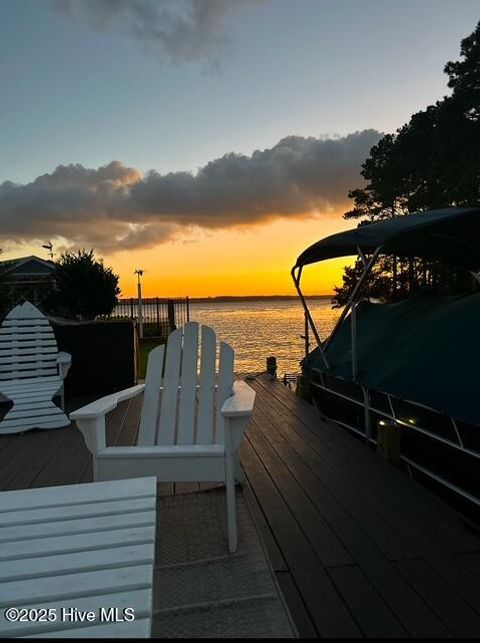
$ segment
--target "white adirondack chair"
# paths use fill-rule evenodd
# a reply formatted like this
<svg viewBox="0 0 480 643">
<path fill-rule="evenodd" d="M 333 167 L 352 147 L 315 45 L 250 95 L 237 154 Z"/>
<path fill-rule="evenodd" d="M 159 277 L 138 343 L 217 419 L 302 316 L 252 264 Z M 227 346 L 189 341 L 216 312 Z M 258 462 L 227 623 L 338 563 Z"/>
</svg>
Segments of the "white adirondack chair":
<svg viewBox="0 0 480 643">
<path fill-rule="evenodd" d="M 93 457 L 95 481 L 155 475 L 158 481 L 168 482 L 183 481 L 221 481 L 226 483 L 229 551 L 234 552 L 237 547 L 237 534 L 235 496 L 235 480 L 243 481 L 238 455 L 239 446 L 253 408 L 255 393 L 244 381 L 234 381 L 233 367 L 234 353 L 230 345 L 221 342 L 219 352 L 219 374 L 215 376 L 216 354 L 216 335 L 208 326 L 201 326 L 201 349 L 199 358 L 199 325 L 193 321 L 169 335 L 166 353 L 163 345 L 150 351 L 145 383 L 105 397 L 70 414 L 70 418 L 76 422 Z M 106 446 L 105 415 L 116 407 L 119 402 L 136 396 L 145 391 L 136 446 L 126 447 Z"/>
<path fill-rule="evenodd" d="M 35 306 L 27 301 L 11 310 L 4 319 L 0 327 L 0 401 L 12 400 L 14 405 L 0 422 L 0 434 L 21 432 L 33 428 L 49 429 L 63 427 L 69 425 L 69 419 L 62 410 L 53 403 L 52 398 L 59 393 L 64 407 L 63 390 L 63 382 L 71 365 L 71 356 L 64 352 L 59 352 L 52 328 L 48 320 Z"/>
</svg>

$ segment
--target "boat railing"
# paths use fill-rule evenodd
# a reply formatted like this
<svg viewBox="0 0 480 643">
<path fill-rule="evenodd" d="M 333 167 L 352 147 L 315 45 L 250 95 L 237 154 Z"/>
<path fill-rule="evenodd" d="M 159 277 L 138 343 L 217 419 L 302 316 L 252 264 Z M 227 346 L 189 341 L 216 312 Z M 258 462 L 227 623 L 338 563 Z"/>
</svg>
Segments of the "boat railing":
<svg viewBox="0 0 480 643">
<path fill-rule="evenodd" d="M 433 408 L 415 401 L 399 398 L 383 391 L 367 391 L 363 389 L 365 394 L 363 400 L 344 391 L 333 390 L 321 374 L 320 381 L 309 382 L 313 387 L 335 396 L 340 400 L 353 404 L 364 417 L 363 429 L 354 423 L 339 417 L 331 417 L 335 422 L 363 439 L 373 447 L 377 446 L 377 435 L 378 425 L 384 423 L 392 424 L 400 430 L 406 430 L 432 440 L 439 444 L 453 449 L 457 452 L 470 456 L 476 460 L 480 460 L 480 452 L 466 445 L 460 425 L 464 423 Z M 407 467 L 416 469 L 425 475 L 447 487 L 451 490 L 480 507 L 480 498 L 474 495 L 418 462 L 409 454 L 402 453 L 400 457 Z M 437 418 L 436 427 L 438 431 L 441 426 L 444 433 L 450 432 L 450 437 L 436 433 L 424 425 L 415 415 L 415 410 L 419 416 L 424 412 L 432 415 L 432 421 Z M 377 397 L 382 396 L 387 403 L 386 408 L 379 408 L 378 404 L 373 403 L 371 398 L 374 393 Z M 409 406 L 412 411 L 410 415 L 398 411 L 398 405 Z M 350 383 L 346 380 L 342 380 L 345 387 Z M 320 407 L 314 398 L 315 406 Z"/>
</svg>

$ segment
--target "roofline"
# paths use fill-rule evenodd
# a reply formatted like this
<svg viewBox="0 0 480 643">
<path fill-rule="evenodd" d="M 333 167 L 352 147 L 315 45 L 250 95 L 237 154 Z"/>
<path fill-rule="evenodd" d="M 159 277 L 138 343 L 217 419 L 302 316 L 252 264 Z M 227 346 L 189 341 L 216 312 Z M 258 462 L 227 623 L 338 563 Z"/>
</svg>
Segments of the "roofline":
<svg viewBox="0 0 480 643">
<path fill-rule="evenodd" d="M 5 260 L 0 262 L 0 264 L 13 264 L 6 268 L 5 272 L 8 272 L 19 267 L 32 260 L 34 260 L 49 268 L 49 270 L 55 269 L 56 264 L 52 261 L 44 260 L 34 255 L 29 256 L 16 259 Z"/>
</svg>

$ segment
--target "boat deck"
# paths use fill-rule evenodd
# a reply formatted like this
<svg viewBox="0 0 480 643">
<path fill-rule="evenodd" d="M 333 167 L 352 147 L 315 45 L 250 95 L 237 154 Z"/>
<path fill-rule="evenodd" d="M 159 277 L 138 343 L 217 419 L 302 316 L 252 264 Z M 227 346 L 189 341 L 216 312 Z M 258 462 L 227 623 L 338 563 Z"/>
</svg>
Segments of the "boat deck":
<svg viewBox="0 0 480 643">
<path fill-rule="evenodd" d="M 262 535 L 272 567 L 301 637 L 480 637 L 480 529 L 456 511 L 319 414 L 280 383 L 260 376 L 248 381 L 257 391 L 255 410 L 241 454 L 247 480 L 243 491 Z M 36 431 L 0 437 L 0 490 L 89 482 L 92 478 L 91 462 L 80 432 L 75 427 L 52 431 Z M 107 436 L 109 444 L 132 445 L 136 435 L 141 399 L 121 404 L 108 418 Z M 205 484 L 159 485 L 160 494 L 183 493 L 198 490 Z"/>
</svg>

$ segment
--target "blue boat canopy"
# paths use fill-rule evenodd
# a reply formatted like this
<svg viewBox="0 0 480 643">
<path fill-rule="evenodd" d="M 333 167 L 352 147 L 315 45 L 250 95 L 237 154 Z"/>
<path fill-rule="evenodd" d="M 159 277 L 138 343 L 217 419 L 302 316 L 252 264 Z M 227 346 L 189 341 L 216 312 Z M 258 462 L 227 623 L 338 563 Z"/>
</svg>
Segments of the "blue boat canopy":
<svg viewBox="0 0 480 643">
<path fill-rule="evenodd" d="M 478 401 L 478 366 L 480 362 L 480 343 L 477 338 L 480 325 L 480 293 L 439 297 L 423 293 L 394 304 L 360 302 L 357 311 L 358 348 L 358 375 L 355 382 L 369 390 L 381 391 L 401 399 L 423 404 L 451 417 L 480 425 L 480 405 Z M 303 374 L 315 382 L 319 374 L 328 374 L 352 383 L 351 320 L 347 317 L 333 336 L 325 351 L 329 366 L 325 364 L 318 346 L 303 361 Z"/>
<path fill-rule="evenodd" d="M 364 254 L 371 253 L 381 246 L 383 254 L 393 254 L 406 257 L 419 257 L 430 260 L 436 260 L 474 270 L 480 268 L 480 208 L 446 208 L 401 216 L 376 223 L 361 225 L 357 228 L 332 235 L 315 243 L 300 254 L 294 268 L 300 268 L 306 265 L 337 257 L 357 255 L 359 247 Z"/>
</svg>

